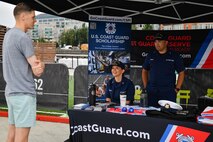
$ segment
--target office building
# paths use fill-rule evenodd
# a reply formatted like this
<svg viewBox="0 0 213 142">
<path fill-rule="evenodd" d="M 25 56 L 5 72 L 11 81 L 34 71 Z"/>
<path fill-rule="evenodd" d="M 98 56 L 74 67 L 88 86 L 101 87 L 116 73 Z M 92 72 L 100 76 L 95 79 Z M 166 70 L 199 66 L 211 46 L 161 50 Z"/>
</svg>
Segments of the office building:
<svg viewBox="0 0 213 142">
<path fill-rule="evenodd" d="M 213 22 L 208 22 L 210 23 L 190 23 L 174 24 L 161 24 L 160 26 L 160 30 L 185 30 L 200 29 L 213 29 Z"/>
<path fill-rule="evenodd" d="M 46 14 L 39 14 L 41 15 L 37 15 L 36 18 L 37 21 L 35 25 L 34 24 L 34 29 L 29 31 L 28 34 L 34 41 L 39 40 L 37 39 L 42 38 L 46 40 L 47 41 L 58 41 L 61 34 L 63 32 L 70 29 L 77 29 L 81 28 L 84 23 L 85 23 L 88 28 L 88 23 L 83 22 L 71 19 L 60 17 L 52 15 Z"/>
</svg>

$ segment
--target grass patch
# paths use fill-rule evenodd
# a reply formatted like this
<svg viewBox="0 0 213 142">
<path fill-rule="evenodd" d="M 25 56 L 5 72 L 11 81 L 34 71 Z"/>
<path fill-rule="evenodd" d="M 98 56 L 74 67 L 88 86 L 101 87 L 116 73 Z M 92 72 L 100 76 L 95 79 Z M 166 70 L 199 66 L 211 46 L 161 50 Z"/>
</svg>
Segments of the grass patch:
<svg viewBox="0 0 213 142">
<path fill-rule="evenodd" d="M 65 112 L 59 112 L 51 111 L 53 112 L 47 111 L 38 111 L 38 109 L 36 113 L 38 114 L 52 116 L 60 116 L 68 114 Z"/>
<path fill-rule="evenodd" d="M 73 108 L 74 102 L 74 77 L 73 76 L 69 76 L 69 83 L 68 96 L 68 109 L 69 109 Z"/>
<path fill-rule="evenodd" d="M 0 110 L 4 111 L 8 111 L 8 110 L 7 106 L 0 106 Z"/>
</svg>

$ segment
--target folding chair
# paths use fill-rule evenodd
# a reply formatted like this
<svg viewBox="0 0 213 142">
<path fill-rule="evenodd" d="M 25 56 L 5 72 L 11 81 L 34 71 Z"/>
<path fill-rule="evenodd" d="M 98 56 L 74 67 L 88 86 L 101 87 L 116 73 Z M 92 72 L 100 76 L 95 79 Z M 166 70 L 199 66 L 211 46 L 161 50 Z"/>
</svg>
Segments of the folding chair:
<svg viewBox="0 0 213 142">
<path fill-rule="evenodd" d="M 180 100 L 183 99 L 187 100 L 186 101 L 186 104 L 188 104 L 188 100 L 190 99 L 190 95 L 188 94 L 190 94 L 190 90 L 179 90 L 178 94 L 177 92 L 176 103 L 180 104 Z"/>
</svg>

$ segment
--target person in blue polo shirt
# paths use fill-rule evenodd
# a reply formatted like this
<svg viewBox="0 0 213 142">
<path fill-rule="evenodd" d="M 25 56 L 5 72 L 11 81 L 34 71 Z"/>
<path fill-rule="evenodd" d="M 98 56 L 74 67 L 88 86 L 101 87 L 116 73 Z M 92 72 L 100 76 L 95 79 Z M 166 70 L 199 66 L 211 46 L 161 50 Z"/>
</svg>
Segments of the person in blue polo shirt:
<svg viewBox="0 0 213 142">
<path fill-rule="evenodd" d="M 125 77 L 124 78 L 125 66 L 122 62 L 115 60 L 117 61 L 113 61 L 111 65 L 111 72 L 114 77 L 108 81 L 105 94 L 107 103 L 108 102 L 113 102 L 117 104 L 120 104 L 120 94 L 124 94 L 127 95 L 126 104 L 132 104 L 134 100 L 135 89 L 134 85 L 132 81 Z"/>
<path fill-rule="evenodd" d="M 173 51 L 168 51 L 167 48 L 168 40 L 167 42 L 167 37 L 160 33 L 155 34 L 155 42 L 154 40 L 155 48 L 156 50 L 148 54 L 143 65 L 142 74 L 142 79 L 145 90 L 146 89 L 148 96 L 148 106 L 161 107 L 158 103 L 159 100 L 168 100 L 174 102 L 176 102 L 176 95 L 177 93 L 180 89 L 184 80 L 184 72 L 185 68 L 183 62 L 178 53 L 177 53 Z M 176 82 L 176 76 L 175 72 L 179 73 L 178 74 L 177 83 Z"/>
</svg>

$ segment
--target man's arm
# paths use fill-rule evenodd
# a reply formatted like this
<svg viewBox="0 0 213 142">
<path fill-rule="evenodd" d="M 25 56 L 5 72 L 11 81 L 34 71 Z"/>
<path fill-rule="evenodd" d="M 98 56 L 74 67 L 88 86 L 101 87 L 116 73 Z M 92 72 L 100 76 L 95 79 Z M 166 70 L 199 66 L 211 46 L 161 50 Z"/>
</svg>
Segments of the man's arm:
<svg viewBox="0 0 213 142">
<path fill-rule="evenodd" d="M 148 87 L 147 86 L 148 80 L 148 71 L 146 69 L 142 69 L 142 80 L 144 88 Z"/>
<path fill-rule="evenodd" d="M 111 102 L 111 98 L 106 98 L 106 102 Z"/>
<path fill-rule="evenodd" d="M 177 84 L 176 85 L 177 91 L 176 91 L 177 93 L 179 88 L 180 89 L 184 80 L 184 75 L 185 77 L 184 71 L 181 71 L 178 75 Z"/>
<path fill-rule="evenodd" d="M 32 56 L 27 58 L 28 63 L 31 65 L 32 71 L 34 75 L 38 77 L 42 75 L 41 74 L 43 73 L 45 67 L 44 63 L 39 60 L 36 59 L 38 58 L 34 55 Z"/>
<path fill-rule="evenodd" d="M 132 102 L 130 100 L 126 100 L 126 105 L 128 105 Z"/>
</svg>

